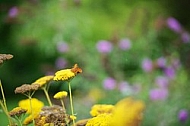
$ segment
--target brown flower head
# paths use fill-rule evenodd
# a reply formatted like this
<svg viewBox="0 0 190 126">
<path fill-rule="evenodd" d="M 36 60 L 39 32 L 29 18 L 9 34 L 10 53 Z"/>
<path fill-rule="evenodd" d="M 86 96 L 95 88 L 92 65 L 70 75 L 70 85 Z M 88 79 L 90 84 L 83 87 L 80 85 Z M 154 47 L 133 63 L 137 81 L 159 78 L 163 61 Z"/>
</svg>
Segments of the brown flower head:
<svg viewBox="0 0 190 126">
<path fill-rule="evenodd" d="M 78 67 L 78 64 L 76 64 L 72 67 L 74 68 L 71 68 L 71 70 L 74 74 L 75 72 L 75 75 L 79 73 L 82 73 L 82 69 Z"/>
<path fill-rule="evenodd" d="M 18 93 L 24 94 L 24 93 L 38 90 L 40 87 L 40 85 L 38 84 L 31 84 L 33 85 L 28 84 L 24 84 L 21 86 L 16 88 L 15 91 L 16 95 Z"/>
<path fill-rule="evenodd" d="M 12 118 L 13 117 L 17 116 L 18 117 L 23 114 L 26 113 L 27 110 L 20 107 L 17 107 L 13 109 L 9 112 L 9 114 Z"/>
<path fill-rule="evenodd" d="M 12 56 L 14 55 L 8 54 L 0 54 L 0 64 L 4 63 L 3 62 L 3 61 L 8 60 L 14 57 Z"/>
</svg>

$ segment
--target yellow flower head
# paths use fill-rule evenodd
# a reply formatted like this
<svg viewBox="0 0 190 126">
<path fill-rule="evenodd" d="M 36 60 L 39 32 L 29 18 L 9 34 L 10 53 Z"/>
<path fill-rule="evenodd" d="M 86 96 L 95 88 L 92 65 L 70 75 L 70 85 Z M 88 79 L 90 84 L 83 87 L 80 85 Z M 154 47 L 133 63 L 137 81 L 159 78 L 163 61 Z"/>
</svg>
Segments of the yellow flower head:
<svg viewBox="0 0 190 126">
<path fill-rule="evenodd" d="M 111 119 L 112 115 L 110 114 L 101 114 L 88 120 L 87 124 L 84 126 L 110 126 L 109 123 L 112 118 Z"/>
<path fill-rule="evenodd" d="M 57 93 L 54 95 L 55 100 L 56 99 L 61 99 L 67 96 L 68 93 L 65 91 L 61 91 Z"/>
<path fill-rule="evenodd" d="M 92 116 L 96 116 L 100 114 L 107 113 L 107 114 L 111 113 L 114 108 L 114 106 L 113 105 L 109 105 L 103 104 L 102 105 L 98 104 L 96 105 L 94 105 L 91 109 L 90 113 Z"/>
<path fill-rule="evenodd" d="M 13 109 L 9 112 L 9 114 L 12 118 L 13 117 L 17 116 L 18 117 L 23 114 L 26 113 L 27 110 L 22 108 L 23 107 L 17 107 Z"/>
<path fill-rule="evenodd" d="M 62 81 L 66 80 L 66 81 L 71 79 L 77 75 L 78 73 L 82 73 L 82 69 L 77 66 L 79 65 L 76 64 L 72 67 L 74 68 L 68 69 L 66 69 L 58 71 L 55 73 L 55 78 L 54 76 L 53 80 L 58 81 Z"/>
<path fill-rule="evenodd" d="M 40 112 L 42 107 L 44 106 L 44 103 L 39 100 L 35 98 L 32 98 L 31 100 L 33 113 L 35 111 Z M 19 101 L 19 106 L 22 108 L 27 110 L 27 114 L 28 112 L 30 115 L 31 111 L 30 103 L 29 99 L 27 99 Z"/>
<path fill-rule="evenodd" d="M 45 76 L 38 79 L 33 83 L 31 84 L 39 84 L 41 88 L 43 86 L 52 80 L 53 80 L 54 76 L 48 75 L 50 76 Z"/>
<path fill-rule="evenodd" d="M 112 121 L 111 119 L 110 123 L 110 126 L 138 126 L 140 123 L 142 119 L 142 113 L 145 107 L 144 103 L 141 101 L 137 101 L 131 98 L 126 98 L 120 101 L 116 104 L 114 109 L 112 113 L 113 115 Z"/>
<path fill-rule="evenodd" d="M 76 116 L 72 115 L 70 115 L 70 119 L 72 120 L 76 120 L 78 118 Z"/>
</svg>

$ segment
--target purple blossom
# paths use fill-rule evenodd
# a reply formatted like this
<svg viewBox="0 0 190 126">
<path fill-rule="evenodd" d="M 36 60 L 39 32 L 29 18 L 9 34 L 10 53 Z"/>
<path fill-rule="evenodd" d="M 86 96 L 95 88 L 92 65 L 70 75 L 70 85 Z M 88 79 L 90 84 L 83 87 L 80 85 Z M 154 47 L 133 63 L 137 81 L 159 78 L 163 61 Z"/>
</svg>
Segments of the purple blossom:
<svg viewBox="0 0 190 126">
<path fill-rule="evenodd" d="M 57 45 L 57 50 L 62 53 L 67 52 L 69 51 L 69 47 L 67 43 L 62 41 L 63 42 L 59 42 Z"/>
<path fill-rule="evenodd" d="M 183 109 L 179 111 L 178 116 L 179 121 L 184 122 L 188 119 L 188 111 L 184 109 Z"/>
<path fill-rule="evenodd" d="M 185 32 L 181 34 L 181 38 L 184 43 L 186 43 L 190 42 L 190 34 L 186 32 Z"/>
<path fill-rule="evenodd" d="M 165 75 L 169 78 L 172 79 L 175 77 L 175 69 L 173 67 L 169 66 L 170 67 L 166 67 L 164 70 Z"/>
<path fill-rule="evenodd" d="M 165 88 L 157 88 L 150 90 L 149 95 L 151 100 L 154 101 L 161 100 L 165 100 L 168 96 L 168 90 Z"/>
<path fill-rule="evenodd" d="M 175 18 L 171 17 L 170 16 L 167 20 L 167 26 L 172 30 L 177 33 L 180 33 L 182 30 L 182 28 L 180 24 Z"/>
<path fill-rule="evenodd" d="M 158 67 L 163 68 L 166 66 L 166 59 L 163 57 L 161 57 L 157 59 L 157 63 Z"/>
<path fill-rule="evenodd" d="M 67 61 L 63 58 L 60 57 L 56 59 L 55 64 L 56 68 L 58 69 L 62 69 L 66 67 L 67 63 Z"/>
<path fill-rule="evenodd" d="M 144 60 L 143 58 L 142 65 L 143 66 L 141 66 L 144 71 L 147 72 L 151 72 L 153 68 L 152 62 L 149 58 L 145 58 Z"/>
<path fill-rule="evenodd" d="M 127 50 L 131 48 L 131 43 L 129 39 L 122 39 L 119 43 L 119 48 L 122 50 Z"/>
<path fill-rule="evenodd" d="M 98 52 L 103 53 L 110 53 L 112 50 L 112 43 L 109 43 L 111 42 L 104 40 L 100 40 L 102 41 L 99 41 L 96 45 Z"/>
<path fill-rule="evenodd" d="M 111 90 L 115 89 L 116 85 L 116 83 L 115 79 L 114 79 L 110 77 L 106 78 L 103 82 L 104 89 L 109 90 Z"/>
<path fill-rule="evenodd" d="M 156 84 L 161 88 L 166 88 L 168 86 L 169 82 L 168 78 L 163 76 L 158 76 L 155 81 Z"/>
<path fill-rule="evenodd" d="M 175 69 L 179 68 L 181 64 L 180 65 L 180 60 L 178 58 L 174 58 L 174 60 L 173 58 L 171 63 Z"/>
<path fill-rule="evenodd" d="M 13 18 L 17 16 L 18 14 L 18 8 L 17 7 L 14 7 L 10 8 L 10 9 L 8 13 L 8 16 L 11 18 Z"/>
<path fill-rule="evenodd" d="M 123 81 L 119 83 L 119 88 L 120 92 L 124 95 L 129 95 L 133 93 L 132 87 L 130 86 L 128 82 L 124 81 Z"/>
</svg>

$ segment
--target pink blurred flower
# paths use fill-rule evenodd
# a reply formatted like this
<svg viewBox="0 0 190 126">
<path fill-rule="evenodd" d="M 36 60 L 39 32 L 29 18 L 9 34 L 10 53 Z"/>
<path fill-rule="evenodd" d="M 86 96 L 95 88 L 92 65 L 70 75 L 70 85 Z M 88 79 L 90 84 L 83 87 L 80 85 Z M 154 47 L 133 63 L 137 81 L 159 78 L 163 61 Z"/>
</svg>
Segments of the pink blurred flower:
<svg viewBox="0 0 190 126">
<path fill-rule="evenodd" d="M 149 95 L 151 100 L 154 101 L 161 100 L 165 100 L 168 96 L 168 90 L 165 88 L 157 88 L 150 90 Z"/>
<path fill-rule="evenodd" d="M 123 50 L 127 50 L 131 48 L 131 43 L 129 39 L 122 39 L 119 43 L 119 48 Z"/>
<path fill-rule="evenodd" d="M 167 26 L 172 30 L 177 33 L 180 33 L 182 30 L 181 24 L 177 21 L 179 20 L 174 19 L 176 18 L 170 17 L 167 19 Z"/>
<path fill-rule="evenodd" d="M 62 53 L 67 52 L 69 51 L 69 47 L 67 43 L 62 41 L 58 43 L 57 46 L 57 50 Z"/>
<path fill-rule="evenodd" d="M 161 57 L 157 59 L 157 63 L 158 67 L 163 68 L 166 66 L 166 59 L 163 57 Z"/>
<path fill-rule="evenodd" d="M 14 7 L 10 8 L 10 9 L 8 13 L 8 16 L 11 18 L 13 18 L 17 16 L 18 14 L 18 8 L 17 7 Z"/>
<path fill-rule="evenodd" d="M 167 77 L 161 76 L 157 76 L 159 77 L 156 77 L 155 83 L 161 88 L 165 88 L 168 87 L 169 81 Z"/>
<path fill-rule="evenodd" d="M 186 32 L 185 32 L 181 34 L 181 38 L 184 43 L 186 43 L 190 42 L 190 34 Z"/>
<path fill-rule="evenodd" d="M 56 59 L 55 64 L 56 68 L 58 69 L 62 69 L 66 67 L 67 63 L 67 62 L 64 58 L 60 57 Z"/>
<path fill-rule="evenodd" d="M 145 58 L 145 60 L 144 58 L 141 65 L 143 66 L 141 66 L 144 71 L 147 72 L 151 72 L 153 68 L 152 62 L 149 58 Z"/>
<path fill-rule="evenodd" d="M 184 122 L 188 119 L 188 111 L 184 109 L 183 109 L 179 111 L 178 116 L 179 121 Z"/>
<path fill-rule="evenodd" d="M 97 47 L 98 52 L 103 53 L 110 53 L 112 50 L 112 43 L 109 43 L 111 42 L 104 40 L 99 41 L 96 45 L 96 49 Z"/>
<path fill-rule="evenodd" d="M 108 90 L 112 90 L 115 89 L 116 85 L 116 83 L 115 79 L 114 79 L 110 77 L 106 78 L 103 82 L 103 85 L 104 89 Z"/>
<path fill-rule="evenodd" d="M 169 78 L 172 79 L 175 77 L 175 69 L 173 67 L 169 66 L 170 67 L 166 67 L 164 70 L 165 75 Z"/>
</svg>

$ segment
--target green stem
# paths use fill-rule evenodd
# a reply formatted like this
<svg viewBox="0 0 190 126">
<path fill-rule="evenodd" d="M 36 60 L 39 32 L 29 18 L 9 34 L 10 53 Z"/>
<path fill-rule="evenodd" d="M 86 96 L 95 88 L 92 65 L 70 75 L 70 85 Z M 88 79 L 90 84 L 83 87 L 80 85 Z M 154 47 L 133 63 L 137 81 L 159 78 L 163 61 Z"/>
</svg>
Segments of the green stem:
<svg viewBox="0 0 190 126">
<path fill-rule="evenodd" d="M 1 88 L 2 97 L 3 97 L 3 104 L 1 105 L 3 109 L 4 108 L 4 111 L 8 118 L 10 126 L 12 124 L 11 118 L 10 117 L 8 113 L 8 109 L 7 110 L 6 99 L 5 99 L 4 91 L 3 91 L 3 87 L 0 79 L 0 88 Z M 3 106 L 2 105 L 3 105 Z"/>
<path fill-rule="evenodd" d="M 64 99 L 60 99 L 63 109 L 63 110 L 66 115 L 66 111 L 65 106 L 63 100 Z"/>
<path fill-rule="evenodd" d="M 10 126 L 12 125 L 12 122 L 7 110 L 4 105 L 2 101 L 0 101 L 0 104 L 3 110 L 8 118 Z"/>
<path fill-rule="evenodd" d="M 32 97 L 31 96 L 27 97 L 29 98 L 30 104 L 31 113 L 33 122 L 33 125 L 35 126 L 34 117 L 32 107 Z"/>
<path fill-rule="evenodd" d="M 52 106 L 52 105 L 47 89 L 46 91 L 46 87 L 44 87 L 42 88 L 45 94 L 47 99 L 50 106 Z"/>
<path fill-rule="evenodd" d="M 70 81 L 68 82 L 69 86 L 70 99 L 71 110 L 72 116 L 74 116 L 74 112 L 73 105 L 72 97 L 71 88 Z M 75 126 L 75 120 L 73 118 L 73 125 Z"/>
</svg>

